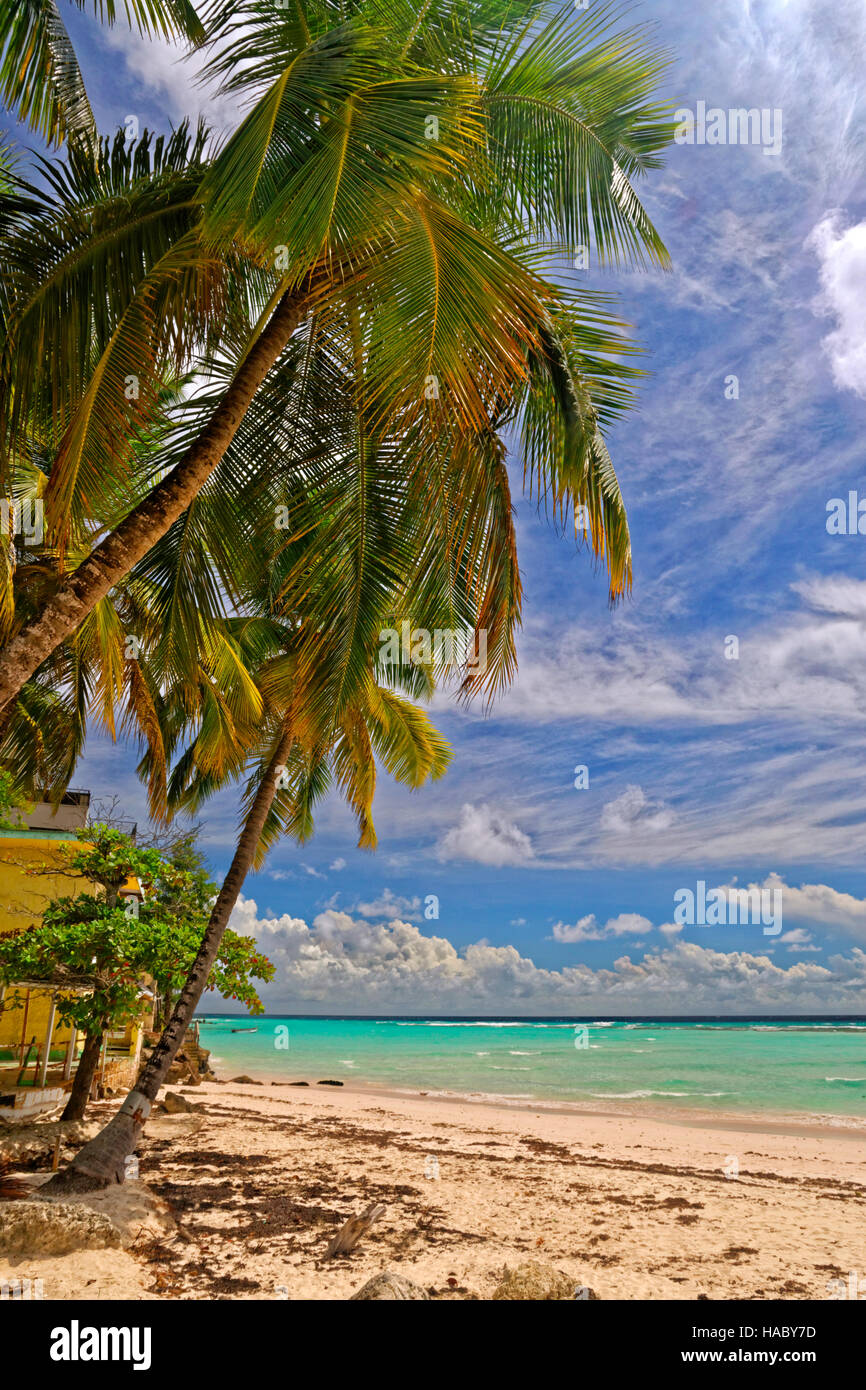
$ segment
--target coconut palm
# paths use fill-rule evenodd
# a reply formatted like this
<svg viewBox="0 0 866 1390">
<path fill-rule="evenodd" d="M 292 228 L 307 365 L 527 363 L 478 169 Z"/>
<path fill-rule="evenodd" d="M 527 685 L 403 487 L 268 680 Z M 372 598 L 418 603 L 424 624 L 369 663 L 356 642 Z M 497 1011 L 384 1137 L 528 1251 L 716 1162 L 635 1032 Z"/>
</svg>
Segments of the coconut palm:
<svg viewBox="0 0 866 1390">
<path fill-rule="evenodd" d="M 371 812 L 376 779 L 375 757 L 399 781 L 414 789 L 444 774 L 451 752 L 422 709 L 377 680 L 372 669 L 324 729 L 317 730 L 304 701 L 303 663 L 297 659 L 304 646 L 304 631 L 296 624 L 256 619 L 235 621 L 234 645 L 239 656 L 264 658 L 255 674 L 264 702 L 254 744 L 240 753 L 234 738 L 221 753 L 221 772 L 215 771 L 214 732 L 205 719 L 192 718 L 183 692 L 172 691 L 162 705 L 164 728 L 159 752 L 182 749 L 171 779 L 169 809 L 196 809 L 228 776 L 240 776 L 251 760 L 254 768 L 247 784 L 246 810 L 233 859 L 214 904 L 201 946 L 161 1038 L 140 1074 L 133 1092 L 107 1126 L 78 1153 L 70 1166 L 51 1181 L 53 1187 L 68 1191 L 86 1190 L 124 1179 L 126 1157 L 135 1149 L 144 1122 L 182 1042 L 215 961 L 233 909 L 251 865 L 260 864 L 270 843 L 284 832 L 303 842 L 313 831 L 313 807 L 332 785 L 346 798 L 358 818 L 360 848 L 375 848 L 376 838 Z M 407 678 L 430 690 L 429 672 L 417 671 Z M 184 735 L 193 729 L 193 735 L 184 748 Z"/>
<path fill-rule="evenodd" d="M 212 370 L 214 337 L 226 348 L 212 284 L 224 284 L 226 260 L 259 271 L 243 285 L 252 328 L 227 354 L 221 390 L 205 423 L 169 472 L 126 512 L 0 652 L 0 707 L 9 702 L 52 651 L 185 512 L 219 464 L 263 383 L 290 352 L 294 336 L 352 312 L 365 367 L 370 429 L 413 431 L 423 418 L 470 457 L 479 440 L 499 444 L 504 426 L 521 429 L 531 482 L 561 507 L 587 505 L 591 547 L 607 564 L 614 597 L 630 585 L 629 531 L 603 432 L 623 401 L 624 373 L 597 347 L 615 335 L 608 308 L 600 300 L 565 292 L 550 277 L 558 260 L 584 246 L 600 262 L 665 265 L 666 253 L 631 184 L 655 163 L 673 128 L 652 96 L 664 63 L 640 31 L 613 32 L 607 10 L 580 17 L 536 0 L 433 0 L 419 9 L 400 0 L 361 0 L 335 8 L 325 0 L 306 0 L 280 11 L 266 0 L 203 7 L 211 73 L 253 107 L 170 217 L 164 192 L 142 184 L 140 214 L 129 224 L 104 215 L 104 191 L 45 210 L 31 192 L 11 199 L 12 286 L 6 291 L 5 348 L 0 365 L 0 426 L 8 459 L 19 458 L 34 418 L 52 408 L 61 423 L 46 500 L 49 530 L 63 543 L 69 515 L 84 504 L 86 476 L 123 492 L 131 422 L 123 404 L 126 378 L 137 377 L 139 424 L 147 420 L 164 382 L 166 366 Z M 39 250 L 29 280 L 22 247 Z"/>
<path fill-rule="evenodd" d="M 145 238 L 88 194 L 59 200 L 77 246 L 67 259 L 49 241 L 61 218 L 45 216 L 31 190 L 9 200 L 16 269 L 1 377 L 9 454 L 18 463 L 58 394 L 62 432 L 45 465 L 46 487 L 66 503 L 48 522 L 63 571 L 52 596 L 6 645 L 34 670 L 110 592 L 154 618 L 155 651 L 136 677 L 132 715 L 146 734 L 152 794 L 199 796 L 253 747 L 248 729 L 214 688 L 216 659 L 238 671 L 248 662 L 242 644 L 262 638 L 253 616 L 214 644 L 218 590 L 289 628 L 281 657 L 282 722 L 265 713 L 281 703 L 263 692 L 259 737 L 268 737 L 238 848 L 202 949 L 165 1034 L 128 1106 L 79 1161 L 69 1183 L 115 1179 L 198 1000 L 211 953 L 252 862 L 280 818 L 276 769 L 285 769 L 302 807 L 326 777 L 332 750 L 342 747 L 343 781 L 366 816 L 370 789 L 370 700 L 390 729 L 397 717 L 371 674 L 378 625 L 410 613 L 425 625 L 482 628 L 493 637 L 489 670 L 464 672 L 463 691 L 493 690 L 512 675 L 520 596 L 504 440 L 518 432 L 531 489 L 561 512 L 585 505 L 591 546 L 607 566 L 613 597 L 630 584 L 629 529 L 603 433 L 629 399 L 633 367 L 619 363 L 623 335 L 601 297 L 564 291 L 542 274 L 545 259 L 585 236 L 603 259 L 665 257 L 629 185 L 669 135 L 647 98 L 659 68 L 636 36 L 611 38 L 584 21 L 571 68 L 566 60 L 575 37 L 570 12 L 545 22 L 541 5 L 514 6 L 504 27 L 485 4 L 432 4 L 419 17 L 398 6 L 362 5 L 336 30 L 326 4 L 280 19 L 276 44 L 271 7 L 243 6 L 266 46 L 244 70 L 273 79 L 235 136 L 186 197 L 151 196 L 151 169 L 138 185 Z M 84 330 L 88 351 L 76 366 L 72 333 L 64 342 L 74 370 L 20 374 L 21 346 L 53 338 L 72 286 L 102 272 L 105 245 L 123 251 L 124 280 L 107 304 L 99 295 Z M 291 518 L 285 545 L 267 568 L 268 602 L 245 577 L 241 539 L 274 524 L 274 505 Z M 165 370 L 204 366 L 209 388 L 173 412 L 161 410 Z M 142 389 L 134 431 L 117 406 L 134 346 Z M 228 9 L 215 6 L 209 18 L 216 72 L 235 38 Z M 210 309 L 228 273 L 242 292 L 229 298 L 243 309 L 226 329 Z M 92 526 L 94 494 L 106 539 L 77 564 L 71 549 Z M 202 723 L 168 786 L 163 768 L 192 716 Z M 23 248 L 43 237 L 49 270 L 27 282 Z M 527 121 L 519 159 L 506 149 L 521 118 Z M 563 66 L 583 90 L 574 100 L 557 77 Z M 202 286 L 189 319 L 182 312 L 190 284 Z M 393 755 L 407 758 L 405 729 Z M 231 86 L 249 81 L 225 68 Z M 107 618 L 98 633 L 114 643 Z"/>
<path fill-rule="evenodd" d="M 375 451 L 364 433 L 362 383 L 350 342 L 341 362 L 333 338 L 326 354 L 320 343 L 307 349 L 305 408 L 277 388 L 262 397 L 232 446 L 254 452 L 268 438 L 277 456 L 251 474 L 251 485 L 237 501 L 237 518 L 246 533 L 229 569 L 245 617 L 219 620 L 207 585 L 197 603 L 184 562 L 192 549 L 197 577 L 219 551 L 221 531 L 204 495 L 183 528 L 173 528 L 124 586 L 158 617 L 141 627 L 155 636 L 143 652 L 141 681 L 153 692 L 159 737 L 151 736 L 139 771 L 147 778 L 154 810 L 197 810 L 218 786 L 249 771 L 242 830 L 229 873 L 216 900 L 202 947 L 163 1036 L 137 1082 L 133 1107 L 144 1113 L 158 1092 L 187 1029 L 246 874 L 282 832 L 302 841 L 311 833 L 313 804 L 333 785 L 346 797 L 358 817 L 361 847 L 376 846 L 371 810 L 378 762 L 410 788 L 444 772 L 449 751 L 423 712 L 396 689 L 400 685 L 416 696 L 432 693 L 432 672 L 421 665 L 375 663 L 380 625 L 407 614 L 439 626 L 457 617 L 474 628 L 489 613 L 510 642 L 513 610 L 503 576 L 513 557 L 513 545 L 500 543 L 499 492 L 491 490 L 486 514 L 476 498 L 470 515 L 444 474 L 438 496 L 419 494 L 410 483 L 424 439 L 378 441 Z M 74 1190 L 123 1178 L 124 1158 L 135 1147 L 140 1131 L 127 1107 L 76 1159 L 55 1185 Z M 236 667 L 248 671 L 262 697 L 259 719 L 243 728 L 220 688 L 224 669 L 201 664 L 218 632 Z M 473 526 L 494 538 L 468 556 L 464 538 Z M 288 525 L 282 532 L 273 525 L 276 507 L 285 507 Z M 212 499 L 217 516 L 222 490 L 216 485 Z"/>
</svg>

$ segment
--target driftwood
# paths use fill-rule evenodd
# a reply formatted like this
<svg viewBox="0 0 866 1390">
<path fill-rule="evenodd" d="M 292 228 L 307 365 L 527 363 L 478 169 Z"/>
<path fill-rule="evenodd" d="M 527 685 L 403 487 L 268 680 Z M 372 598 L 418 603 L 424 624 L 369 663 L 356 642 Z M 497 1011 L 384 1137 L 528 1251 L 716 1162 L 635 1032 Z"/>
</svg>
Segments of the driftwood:
<svg viewBox="0 0 866 1390">
<path fill-rule="evenodd" d="M 363 1213 L 350 1217 L 340 1229 L 330 1243 L 325 1253 L 326 1258 L 351 1252 L 362 1237 L 384 1213 L 386 1209 L 384 1205 L 371 1204 Z"/>
</svg>

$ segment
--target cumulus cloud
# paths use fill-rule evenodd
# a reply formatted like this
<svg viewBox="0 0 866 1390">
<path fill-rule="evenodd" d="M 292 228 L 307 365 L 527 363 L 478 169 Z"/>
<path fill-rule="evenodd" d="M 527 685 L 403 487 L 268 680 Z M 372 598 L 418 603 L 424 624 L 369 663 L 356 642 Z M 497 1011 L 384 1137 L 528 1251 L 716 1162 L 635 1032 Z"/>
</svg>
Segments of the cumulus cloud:
<svg viewBox="0 0 866 1390">
<path fill-rule="evenodd" d="M 464 859 L 495 867 L 525 863 L 534 858 L 534 851 L 529 837 L 515 824 L 485 804 L 477 806 L 466 803 L 462 807 L 458 824 L 447 831 L 438 847 L 439 857 L 445 860 Z"/>
<path fill-rule="evenodd" d="M 866 298 L 866 220 L 843 230 L 841 212 L 835 211 L 827 215 L 813 230 L 807 242 L 819 256 L 821 291 L 816 308 L 835 320 L 836 327 L 823 341 L 823 347 L 830 360 L 834 381 L 840 389 L 851 390 L 866 398 L 866 318 L 862 309 Z"/>
<path fill-rule="evenodd" d="M 789 952 L 798 953 L 810 953 L 819 952 L 821 948 L 813 942 L 811 934 L 805 928 L 795 928 L 781 935 L 778 939 L 778 944 L 785 946 Z"/>
<path fill-rule="evenodd" d="M 866 943 L 866 900 L 839 891 L 825 884 L 804 884 L 798 887 L 786 884 L 778 874 L 770 874 L 762 887 L 781 891 L 785 919 L 816 925 L 840 928 Z"/>
<path fill-rule="evenodd" d="M 637 830 L 654 833 L 666 829 L 673 823 L 673 812 L 660 801 L 651 800 L 639 785 L 629 784 L 621 795 L 603 806 L 601 817 L 601 829 L 617 834 L 629 834 Z"/>
<path fill-rule="evenodd" d="M 387 886 L 379 898 L 369 902 L 357 902 L 352 909 L 368 919 L 376 918 L 391 920 L 401 917 L 410 920 L 420 919 L 420 898 L 416 896 L 411 898 L 394 894 Z"/>
<path fill-rule="evenodd" d="M 275 981 L 261 990 L 271 1010 L 306 1007 L 352 1013 L 401 1012 L 558 1014 L 600 1012 L 623 1014 L 855 1012 L 861 1010 L 866 980 L 866 952 L 856 946 L 849 956 L 834 956 L 825 964 L 799 960 L 783 968 L 766 956 L 743 951 L 720 952 L 686 941 L 675 942 L 636 961 L 624 954 L 610 968 L 594 970 L 581 963 L 555 970 L 540 968 L 513 947 L 476 943 L 459 952 L 447 938 L 425 935 L 417 926 L 400 920 L 375 924 L 332 909 L 319 914 L 311 925 L 294 917 L 259 918 L 254 900 L 241 899 L 230 919 L 235 930 L 253 935 L 278 968 Z"/>
<path fill-rule="evenodd" d="M 330 871 L 339 872 L 346 868 L 347 862 L 344 858 L 339 857 L 330 863 Z"/>
<path fill-rule="evenodd" d="M 593 913 L 585 916 L 572 925 L 557 921 L 553 928 L 553 939 L 565 943 L 572 943 L 604 940 L 623 935 L 639 935 L 653 930 L 653 924 L 645 917 L 636 913 L 622 913 L 600 925 Z"/>
</svg>

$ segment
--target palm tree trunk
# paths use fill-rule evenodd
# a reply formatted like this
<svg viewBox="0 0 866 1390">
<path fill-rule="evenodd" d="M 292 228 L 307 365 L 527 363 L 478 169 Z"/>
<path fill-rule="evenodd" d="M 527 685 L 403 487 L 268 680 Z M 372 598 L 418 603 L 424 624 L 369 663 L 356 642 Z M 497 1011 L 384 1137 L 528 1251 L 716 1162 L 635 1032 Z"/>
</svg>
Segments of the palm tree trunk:
<svg viewBox="0 0 866 1390">
<path fill-rule="evenodd" d="M 95 1033 L 86 1034 L 84 1047 L 77 1067 L 68 1101 L 61 1115 L 62 1120 L 79 1120 L 84 1116 L 99 1059 L 103 1034 L 101 1030 Z"/>
<path fill-rule="evenodd" d="M 60 1172 L 46 1184 L 44 1190 L 75 1191 L 95 1190 L 124 1180 L 125 1159 L 135 1151 L 148 1115 L 189 1026 L 216 959 L 229 918 L 254 860 L 265 821 L 274 799 L 280 767 L 287 762 L 293 740 L 291 729 L 286 723 L 266 774 L 263 778 L 245 823 L 231 864 L 213 908 L 205 935 L 169 1021 L 132 1091 L 107 1126 L 81 1149 L 68 1168 Z"/>
<path fill-rule="evenodd" d="M 259 387 L 309 310 L 309 285 L 285 294 L 235 375 L 204 430 L 180 462 L 60 586 L 35 619 L 24 626 L 0 652 L 0 711 L 4 711 L 44 660 L 75 629 L 105 594 L 143 557 L 189 505 L 223 457 Z"/>
</svg>

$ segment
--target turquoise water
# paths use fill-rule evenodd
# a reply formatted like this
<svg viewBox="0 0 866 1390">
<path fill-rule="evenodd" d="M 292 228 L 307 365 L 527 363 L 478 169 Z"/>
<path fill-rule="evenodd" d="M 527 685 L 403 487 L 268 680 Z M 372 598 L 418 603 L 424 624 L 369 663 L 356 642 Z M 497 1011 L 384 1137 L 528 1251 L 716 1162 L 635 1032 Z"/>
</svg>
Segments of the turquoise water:
<svg viewBox="0 0 866 1390">
<path fill-rule="evenodd" d="M 802 1020 L 595 1020 L 582 1023 L 561 1019 L 503 1020 L 309 1018 L 269 1016 L 254 1019 L 209 1017 L 201 1026 L 201 1043 L 212 1050 L 212 1065 L 225 1080 L 242 1073 L 273 1080 L 337 1080 L 402 1089 L 504 1099 L 512 1104 L 570 1102 L 587 1109 L 644 1110 L 679 1109 L 808 1115 L 866 1121 L 866 1019 Z M 231 1033 L 232 1027 L 256 1028 L 256 1033 Z"/>
</svg>

